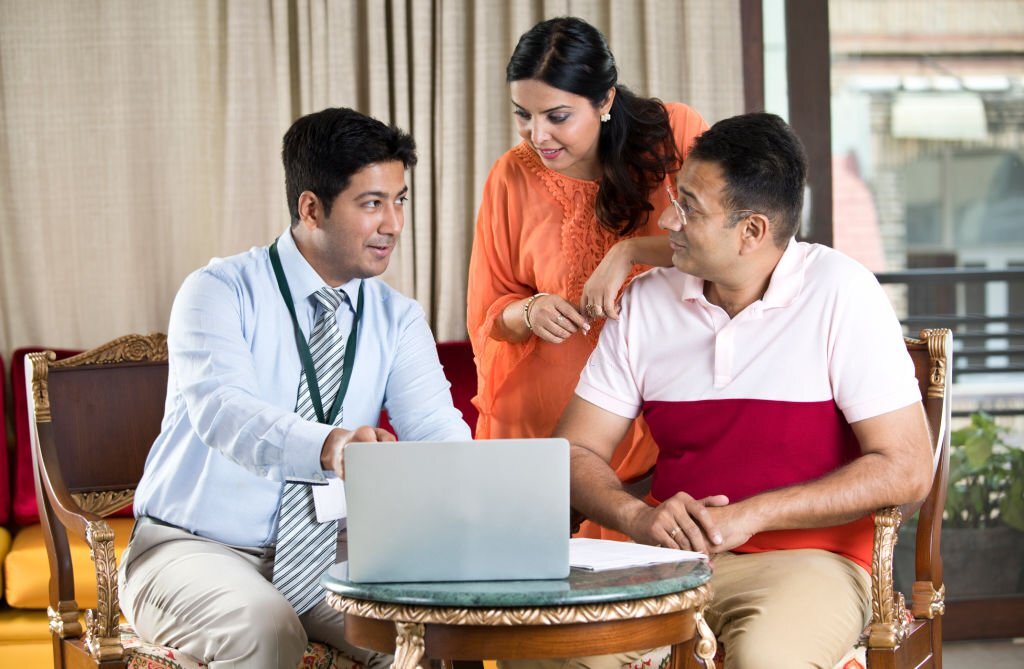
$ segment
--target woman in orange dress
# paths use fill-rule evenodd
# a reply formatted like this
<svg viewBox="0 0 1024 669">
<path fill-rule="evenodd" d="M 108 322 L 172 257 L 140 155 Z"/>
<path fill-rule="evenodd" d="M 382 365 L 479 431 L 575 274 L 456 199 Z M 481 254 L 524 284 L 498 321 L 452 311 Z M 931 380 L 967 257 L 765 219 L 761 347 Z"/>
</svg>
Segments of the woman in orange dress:
<svg viewBox="0 0 1024 669">
<path fill-rule="evenodd" d="M 597 340 L 603 317 L 618 318 L 617 298 L 626 280 L 651 265 L 670 266 L 671 249 L 655 221 L 669 203 L 668 189 L 694 138 L 708 127 L 700 115 L 685 105 L 638 97 L 618 82 L 615 61 L 601 32 L 578 18 L 559 18 L 541 22 L 521 37 L 506 69 L 513 111 L 522 142 L 497 159 L 486 182 L 477 221 L 469 273 L 467 322 L 478 370 L 477 438 L 550 437 Z M 653 466 L 657 448 L 640 417 L 617 451 L 613 465 L 623 481 L 640 476 Z M 600 536 L 597 528 L 589 528 L 584 534 Z"/>
</svg>

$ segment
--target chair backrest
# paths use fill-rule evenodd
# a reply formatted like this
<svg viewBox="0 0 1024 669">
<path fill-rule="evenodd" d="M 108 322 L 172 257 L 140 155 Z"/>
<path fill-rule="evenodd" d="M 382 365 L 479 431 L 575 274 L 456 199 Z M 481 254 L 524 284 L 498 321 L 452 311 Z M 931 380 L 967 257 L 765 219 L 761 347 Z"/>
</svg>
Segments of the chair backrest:
<svg viewBox="0 0 1024 669">
<path fill-rule="evenodd" d="M 119 609 L 112 531 L 103 518 L 131 503 L 151 445 L 159 432 L 164 410 L 168 374 L 166 338 L 163 334 L 126 336 L 76 356 L 56 362 L 53 352 L 30 353 L 25 378 L 29 388 L 32 439 L 38 504 L 50 566 L 50 627 L 55 636 L 55 661 L 64 653 L 86 653 L 96 660 L 119 658 L 123 652 L 117 633 Z M 82 643 L 68 539 L 68 531 L 88 542 L 95 562 L 99 601 L 95 615 L 88 617 L 88 635 Z"/>
<path fill-rule="evenodd" d="M 933 478 L 931 490 L 920 507 L 915 550 L 915 575 L 912 610 L 917 618 L 932 618 L 941 615 L 944 605 L 944 592 L 940 542 L 943 510 L 945 506 L 949 469 L 951 403 L 950 392 L 952 376 L 952 335 L 950 329 L 927 329 L 921 331 L 918 339 L 907 339 L 907 348 L 914 362 L 932 440 L 933 456 Z M 903 509 L 904 517 L 914 509 Z"/>
</svg>

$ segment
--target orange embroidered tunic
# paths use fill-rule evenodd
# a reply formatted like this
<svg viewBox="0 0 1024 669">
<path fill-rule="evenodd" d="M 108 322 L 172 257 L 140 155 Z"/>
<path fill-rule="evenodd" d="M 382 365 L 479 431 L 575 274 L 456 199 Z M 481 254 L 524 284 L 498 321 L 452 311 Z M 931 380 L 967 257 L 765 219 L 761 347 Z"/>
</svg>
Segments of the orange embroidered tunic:
<svg viewBox="0 0 1024 669">
<path fill-rule="evenodd" d="M 574 392 L 581 371 L 597 342 L 600 327 L 592 327 L 589 334 L 578 333 L 558 345 L 532 337 L 521 343 L 511 343 L 491 338 L 492 327 L 508 304 L 540 292 L 558 294 L 578 306 L 584 284 L 609 249 L 622 238 L 598 225 L 594 207 L 599 182 L 572 178 L 546 168 L 533 150 L 524 141 L 498 159 L 487 178 L 479 211 L 469 271 L 467 323 L 478 371 L 478 393 L 473 401 L 480 413 L 476 430 L 476 438 L 550 437 L 562 412 Z M 623 481 L 643 474 L 655 464 L 656 447 L 641 417 L 620 445 L 612 464 Z M 682 103 L 667 103 L 668 114 L 676 141 L 685 158 L 694 138 L 708 127 L 699 114 Z M 630 236 L 664 234 L 657 226 L 657 218 L 669 203 L 664 188 L 656 188 L 649 199 L 654 208 L 647 223 Z"/>
</svg>

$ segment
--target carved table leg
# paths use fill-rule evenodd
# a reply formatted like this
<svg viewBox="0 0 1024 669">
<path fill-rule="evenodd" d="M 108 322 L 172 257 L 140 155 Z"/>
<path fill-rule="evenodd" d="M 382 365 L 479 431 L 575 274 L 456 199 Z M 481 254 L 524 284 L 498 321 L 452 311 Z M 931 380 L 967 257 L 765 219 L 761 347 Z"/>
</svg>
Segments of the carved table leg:
<svg viewBox="0 0 1024 669">
<path fill-rule="evenodd" d="M 714 657 L 717 651 L 717 643 L 715 637 L 712 633 L 703 615 L 703 607 L 694 613 L 696 626 L 697 638 L 695 646 L 695 653 L 703 662 L 706 669 L 715 669 Z"/>
<path fill-rule="evenodd" d="M 425 653 L 424 630 L 424 624 L 396 622 L 395 625 L 397 634 L 396 641 L 395 660 L 390 669 L 420 669 L 420 662 Z"/>
</svg>

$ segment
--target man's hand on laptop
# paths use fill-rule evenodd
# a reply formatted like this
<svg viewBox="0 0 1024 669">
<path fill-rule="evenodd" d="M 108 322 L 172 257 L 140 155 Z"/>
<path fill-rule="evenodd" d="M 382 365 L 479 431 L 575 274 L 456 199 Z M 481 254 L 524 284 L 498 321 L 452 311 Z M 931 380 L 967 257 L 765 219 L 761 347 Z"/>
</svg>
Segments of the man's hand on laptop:
<svg viewBox="0 0 1024 669">
<path fill-rule="evenodd" d="M 366 426 L 362 426 L 350 431 L 340 428 L 333 429 L 325 441 L 321 454 L 321 465 L 324 470 L 333 470 L 339 478 L 344 479 L 344 449 L 349 443 L 360 442 L 396 442 L 396 437 L 385 429 Z"/>
</svg>

